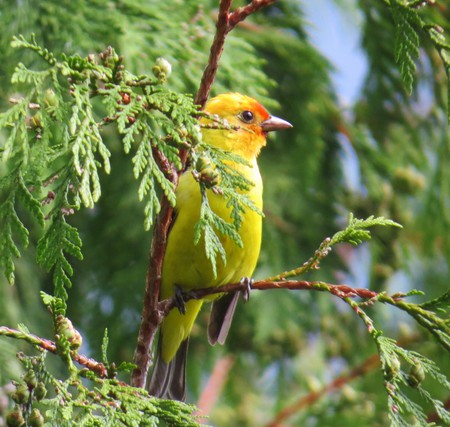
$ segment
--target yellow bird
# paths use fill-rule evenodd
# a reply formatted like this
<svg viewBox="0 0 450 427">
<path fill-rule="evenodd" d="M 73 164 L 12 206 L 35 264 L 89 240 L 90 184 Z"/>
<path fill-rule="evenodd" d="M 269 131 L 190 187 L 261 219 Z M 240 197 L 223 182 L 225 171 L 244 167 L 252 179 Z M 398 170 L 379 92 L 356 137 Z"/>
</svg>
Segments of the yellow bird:
<svg viewBox="0 0 450 427">
<path fill-rule="evenodd" d="M 210 261 L 206 255 L 203 240 L 194 246 L 194 227 L 200 218 L 201 196 L 198 183 L 191 172 L 187 170 L 180 178 L 176 193 L 175 219 L 169 237 L 162 272 L 161 299 L 174 297 L 176 286 L 183 290 L 188 290 L 239 282 L 243 278 L 251 277 L 255 268 L 260 250 L 262 230 L 262 217 L 256 212 L 247 208 L 243 216 L 242 225 L 238 231 L 243 243 L 242 248 L 229 238 L 218 234 L 226 254 L 226 264 L 218 259 L 216 276 Z M 263 188 L 257 161 L 261 148 L 265 146 L 267 132 L 293 127 L 286 121 L 270 115 L 264 107 L 254 99 L 238 93 L 226 93 L 211 99 L 205 106 L 205 112 L 216 115 L 230 124 L 230 129 L 220 129 L 202 128 L 203 141 L 211 145 L 238 155 L 247 161 L 248 165 L 231 162 L 230 166 L 254 184 L 246 194 L 261 211 Z M 200 300 L 189 300 L 185 306 L 185 315 L 176 309 L 170 311 L 161 326 L 157 355 L 149 385 L 149 392 L 158 397 L 177 400 L 185 400 L 185 367 L 189 334 L 204 301 Z M 224 297 L 214 300 L 208 330 L 209 343 L 223 343 L 227 335 L 238 297 L 230 293 Z M 225 197 L 208 190 L 208 199 L 212 210 L 227 222 L 231 222 L 230 209 L 227 205 L 228 201 Z M 200 124 L 208 124 L 212 121 L 202 117 Z"/>
</svg>

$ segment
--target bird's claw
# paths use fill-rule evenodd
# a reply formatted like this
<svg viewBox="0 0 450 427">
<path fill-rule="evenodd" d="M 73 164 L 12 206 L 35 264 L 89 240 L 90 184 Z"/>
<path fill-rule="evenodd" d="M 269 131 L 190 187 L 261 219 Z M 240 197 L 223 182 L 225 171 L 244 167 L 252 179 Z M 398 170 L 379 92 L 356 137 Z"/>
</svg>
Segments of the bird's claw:
<svg viewBox="0 0 450 427">
<path fill-rule="evenodd" d="M 248 301 L 250 297 L 250 292 L 252 288 L 253 282 L 254 284 L 254 279 L 249 277 L 244 277 L 240 280 L 240 284 L 246 288 L 242 288 L 241 292 L 243 299 L 244 303 L 248 302 Z"/>
<path fill-rule="evenodd" d="M 175 305 L 181 314 L 186 314 L 186 307 L 185 294 L 183 290 L 177 285 L 175 285 L 174 288 L 174 301 Z"/>
</svg>

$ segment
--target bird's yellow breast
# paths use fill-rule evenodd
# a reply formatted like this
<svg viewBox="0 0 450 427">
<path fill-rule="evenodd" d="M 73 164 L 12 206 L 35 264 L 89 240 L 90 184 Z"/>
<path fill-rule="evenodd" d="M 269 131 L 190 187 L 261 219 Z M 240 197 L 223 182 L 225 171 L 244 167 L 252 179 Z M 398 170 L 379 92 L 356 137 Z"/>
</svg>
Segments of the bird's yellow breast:
<svg viewBox="0 0 450 427">
<path fill-rule="evenodd" d="M 174 292 L 174 284 L 184 289 L 190 289 L 214 286 L 219 286 L 223 284 L 237 282 L 244 276 L 251 276 L 256 265 L 260 250 L 262 229 L 262 218 L 258 213 L 246 208 L 241 227 L 238 231 L 243 243 L 243 247 L 239 247 L 236 243 L 226 236 L 217 233 L 226 252 L 226 263 L 223 263 L 219 255 L 217 262 L 217 276 L 214 277 L 211 261 L 206 257 L 204 239 L 199 240 L 198 245 L 194 245 L 194 228 L 200 217 L 201 197 L 199 186 L 189 171 L 180 177 L 177 194 L 176 216 L 173 227 L 170 233 L 163 266 L 161 295 L 163 299 L 172 296 Z M 262 210 L 262 183 L 256 160 L 250 166 L 242 165 L 233 165 L 241 173 L 254 184 L 247 194 L 256 206 Z M 231 210 L 227 205 L 227 199 L 208 190 L 208 198 L 212 210 L 227 222 L 231 222 L 230 214 Z"/>
</svg>

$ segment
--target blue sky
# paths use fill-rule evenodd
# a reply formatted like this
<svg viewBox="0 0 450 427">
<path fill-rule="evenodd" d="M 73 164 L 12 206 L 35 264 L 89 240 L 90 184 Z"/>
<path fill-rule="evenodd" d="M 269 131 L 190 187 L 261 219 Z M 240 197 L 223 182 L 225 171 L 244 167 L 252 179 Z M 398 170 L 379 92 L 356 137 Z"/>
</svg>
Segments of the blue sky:
<svg viewBox="0 0 450 427">
<path fill-rule="evenodd" d="M 361 19 L 356 8 L 351 7 L 354 1 L 341 2 L 343 6 L 337 7 L 335 1 L 329 0 L 302 1 L 302 8 L 305 13 L 307 22 L 309 23 L 308 30 L 312 43 L 325 55 L 335 68 L 333 75 L 333 81 L 342 106 L 347 106 L 356 100 L 367 68 L 367 64 L 364 53 L 360 47 L 360 31 Z"/>
</svg>

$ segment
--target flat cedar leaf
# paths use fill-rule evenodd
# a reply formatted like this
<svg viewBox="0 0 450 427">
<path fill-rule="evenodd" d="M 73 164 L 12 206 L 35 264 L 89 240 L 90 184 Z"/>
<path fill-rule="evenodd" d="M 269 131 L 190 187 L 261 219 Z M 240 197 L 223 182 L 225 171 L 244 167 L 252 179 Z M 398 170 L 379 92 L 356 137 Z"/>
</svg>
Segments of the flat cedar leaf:
<svg viewBox="0 0 450 427">
<path fill-rule="evenodd" d="M 137 367 L 137 365 L 133 363 L 129 362 L 122 362 L 118 365 L 117 370 L 117 371 L 122 372 L 130 372 Z"/>
<path fill-rule="evenodd" d="M 385 384 L 389 397 L 390 418 L 400 425 L 404 422 L 404 416 L 397 415 L 408 413 L 413 415 L 419 420 L 426 421 L 427 415 L 422 407 L 410 399 L 406 394 L 402 392 L 401 387 L 412 387 L 417 389 L 424 400 L 433 405 L 435 410 L 442 415 L 441 419 L 446 421 L 450 419 L 450 415 L 438 399 L 434 399 L 428 391 L 423 388 L 421 384 L 423 379 L 416 379 L 415 383 L 410 383 L 410 378 L 413 366 L 421 371 L 424 378 L 429 375 L 442 385 L 445 389 L 450 390 L 450 382 L 440 371 L 437 365 L 431 360 L 422 355 L 417 352 L 408 350 L 399 346 L 393 339 L 381 336 L 376 339 L 378 347 L 383 369 L 388 380 Z M 398 360 L 396 364 L 392 365 L 394 359 Z M 405 363 L 401 363 L 399 358 L 403 359 Z M 393 371 L 392 366 L 396 366 Z"/>
<path fill-rule="evenodd" d="M 149 230 L 153 224 L 154 219 L 156 215 L 160 212 L 161 207 L 158 196 L 153 188 L 151 188 L 147 197 L 147 201 L 144 208 L 145 219 L 144 220 L 144 226 L 145 230 Z"/>
<path fill-rule="evenodd" d="M 45 293 L 45 292 L 41 291 L 40 294 L 42 300 L 44 304 L 45 305 L 50 308 L 55 318 L 58 315 L 64 315 L 65 313 L 66 306 L 63 300 L 62 299 Z"/>
<path fill-rule="evenodd" d="M 149 135 L 144 132 L 143 139 L 139 145 L 133 158 L 132 159 L 132 163 L 134 164 L 133 169 L 134 177 L 137 179 L 143 171 L 144 171 L 148 164 L 149 159 L 152 155 L 150 145 L 148 141 Z"/>
<path fill-rule="evenodd" d="M 343 242 L 347 242 L 352 244 L 357 245 L 371 238 L 370 231 L 365 229 L 375 226 L 392 226 L 402 228 L 401 225 L 389 219 L 382 217 L 374 217 L 373 215 L 364 220 L 355 218 L 351 212 L 348 218 L 348 224 L 346 228 L 336 233 L 331 239 L 330 246 Z"/>
<path fill-rule="evenodd" d="M 13 284 L 15 280 L 15 268 L 14 259 L 19 258 L 21 254 L 18 245 L 17 240 L 25 249 L 29 243 L 28 236 L 29 232 L 18 216 L 15 207 L 16 195 L 20 190 L 15 182 L 14 176 L 12 175 L 8 178 L 10 179 L 9 188 L 4 184 L 9 194 L 5 201 L 0 206 L 0 217 L 2 223 L 0 229 L 0 266 L 9 283 Z"/>
<path fill-rule="evenodd" d="M 245 214 L 247 208 L 255 212 L 264 217 L 263 211 L 257 207 L 247 194 L 242 194 L 238 192 L 233 188 L 229 188 L 225 189 L 221 187 L 223 191 L 223 196 L 229 199 L 228 200 L 227 206 L 232 209 L 230 215 L 234 226 L 238 231 L 242 223 L 243 218 L 243 214 Z"/>
<path fill-rule="evenodd" d="M 105 365 L 109 365 L 108 360 L 107 354 L 108 348 L 109 343 L 108 330 L 106 327 L 105 329 L 102 341 L 101 349 L 102 357 L 102 361 Z"/>
<path fill-rule="evenodd" d="M 449 290 L 443 294 L 439 297 L 429 301 L 427 301 L 421 304 L 420 305 L 421 308 L 429 310 L 432 309 L 445 309 L 449 310 L 450 308 L 450 290 Z"/>
<path fill-rule="evenodd" d="M 241 238 L 234 223 L 229 223 L 215 213 L 210 207 L 206 189 L 202 187 L 202 203 L 200 211 L 200 218 L 194 228 L 194 244 L 198 244 L 203 236 L 204 241 L 205 251 L 207 257 L 211 262 L 215 276 L 217 273 L 217 257 L 219 254 L 224 265 L 226 262 L 226 254 L 222 243 L 219 237 L 218 233 L 228 237 L 235 242 L 238 247 L 243 247 L 242 239 Z"/>
<path fill-rule="evenodd" d="M 28 328 L 25 324 L 21 323 L 20 323 L 17 325 L 17 329 L 23 333 L 25 334 L 29 334 L 30 332 Z"/>
<path fill-rule="evenodd" d="M 11 44 L 12 47 L 29 49 L 37 53 L 37 54 L 51 65 L 53 65 L 57 62 L 54 56 L 49 50 L 38 45 L 35 39 L 35 35 L 31 33 L 30 39 L 31 41 L 26 40 L 23 35 L 17 36 L 19 37 L 14 36 Z"/>
<path fill-rule="evenodd" d="M 24 225 L 17 215 L 13 204 L 10 198 L 10 212 L 8 216 L 9 221 L 11 230 L 17 237 L 22 245 L 22 246 L 27 247 L 29 243 L 28 235 L 29 235 L 28 229 Z"/>
<path fill-rule="evenodd" d="M 44 226 L 44 215 L 41 208 L 41 203 L 34 197 L 25 184 L 21 173 L 20 172 L 17 181 L 18 182 L 17 193 L 20 198 L 23 202 L 26 207 L 41 226 Z"/>
<path fill-rule="evenodd" d="M 48 294 L 43 291 L 40 291 L 40 296 L 45 306 L 51 306 L 54 302 L 55 298 L 51 295 Z"/>
<path fill-rule="evenodd" d="M 163 144 L 159 144 L 158 147 L 166 157 L 169 161 L 173 163 L 175 168 L 178 170 L 182 168 L 181 161 L 179 155 L 179 149 L 168 144 L 164 143 Z"/>
<path fill-rule="evenodd" d="M 58 261 L 55 266 L 53 276 L 53 281 L 55 288 L 55 295 L 64 300 L 67 300 L 68 295 L 65 289 L 70 289 L 72 285 L 68 274 L 61 264 L 58 259 Z"/>
<path fill-rule="evenodd" d="M 73 268 L 67 258 L 67 254 L 82 260 L 81 241 L 77 229 L 67 223 L 63 214 L 58 213 L 52 217 L 52 223 L 44 235 L 39 241 L 37 247 L 37 261 L 45 270 L 50 271 L 53 269 L 53 281 L 55 289 L 54 295 L 65 302 L 67 298 L 67 291 L 72 285 L 70 278 L 73 274 Z"/>
<path fill-rule="evenodd" d="M 149 160 L 149 168 L 151 164 L 151 171 L 154 177 L 160 185 L 161 188 L 165 194 L 172 206 L 175 206 L 176 200 L 173 183 L 168 180 L 164 175 L 162 171 L 160 170 L 152 156 L 151 156 Z"/>
<path fill-rule="evenodd" d="M 395 46 L 395 57 L 400 66 L 400 71 L 407 93 L 411 94 L 416 68 L 414 61 L 419 55 L 419 37 L 415 28 L 422 28 L 421 20 L 417 11 L 408 5 L 398 0 L 394 0 L 390 2 L 392 16 L 396 25 Z"/>
<path fill-rule="evenodd" d="M 44 80 L 49 76 L 49 70 L 41 71 L 36 71 L 27 69 L 23 63 L 19 63 L 16 67 L 10 81 L 14 84 L 21 83 L 31 84 L 35 86 L 41 85 Z"/>
</svg>

